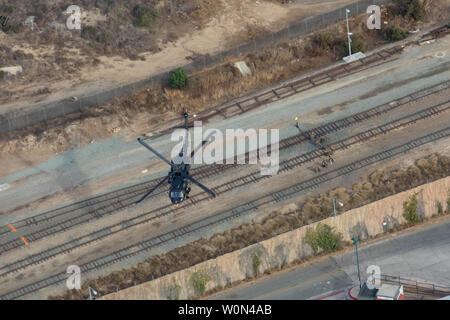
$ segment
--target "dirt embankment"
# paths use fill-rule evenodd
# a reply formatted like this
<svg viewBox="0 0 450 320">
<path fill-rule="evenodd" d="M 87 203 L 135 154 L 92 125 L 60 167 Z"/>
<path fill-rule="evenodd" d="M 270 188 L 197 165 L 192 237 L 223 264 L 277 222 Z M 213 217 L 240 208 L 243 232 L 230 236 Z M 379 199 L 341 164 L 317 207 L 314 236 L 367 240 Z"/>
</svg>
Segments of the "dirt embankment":
<svg viewBox="0 0 450 320">
<path fill-rule="evenodd" d="M 65 0 L 50 1 L 46 0 L 25 1 L 5 0 L 0 7 L 0 14 L 10 17 L 9 22 L 0 33 L 0 66 L 8 66 L 21 65 L 25 69 L 21 77 L 0 81 L 0 103 L 6 103 L 30 95 L 44 95 L 63 87 L 61 83 L 58 87 L 58 82 L 64 82 L 67 89 L 69 80 L 77 80 L 87 74 L 101 70 L 101 57 L 125 58 L 129 64 L 133 61 L 145 59 L 142 53 L 150 54 L 159 52 L 169 44 L 174 42 L 179 38 L 196 30 L 201 30 L 222 9 L 222 2 L 211 0 L 179 0 L 175 1 L 155 0 L 110 1 L 104 0 L 93 1 L 83 0 L 74 3 L 81 8 L 82 30 L 67 30 L 66 23 L 68 18 L 67 9 L 74 2 Z M 33 16 L 34 22 L 29 20 Z"/>
<path fill-rule="evenodd" d="M 321 195 L 310 198 L 304 203 L 294 205 L 299 209 L 287 213 L 275 212 L 258 222 L 248 223 L 241 226 L 213 236 L 208 239 L 201 239 L 163 254 L 153 256 L 132 268 L 114 272 L 109 275 L 86 281 L 82 286 L 81 290 L 66 291 L 64 295 L 52 298 L 65 299 L 79 299 L 86 298 L 88 285 L 97 289 L 102 295 L 126 288 L 181 270 L 232 251 L 236 250 L 273 237 L 282 233 L 305 226 L 330 217 L 332 213 L 331 208 L 332 199 L 338 199 L 344 203 L 343 211 L 354 209 L 389 196 L 429 182 L 450 175 L 450 157 L 435 154 L 423 159 L 417 160 L 415 164 L 406 169 L 401 169 L 390 172 L 376 171 L 370 174 L 364 183 L 356 184 L 350 189 L 338 188 Z M 392 219 L 388 221 L 393 229 L 399 224 L 398 219 Z M 441 203 L 444 209 L 450 207 L 450 195 L 449 193 L 447 203 Z M 362 226 L 359 231 L 365 232 Z"/>
<path fill-rule="evenodd" d="M 31 164 L 53 156 L 68 149 L 81 147 L 94 140 L 102 140 L 117 134 L 130 138 L 151 130 L 184 108 L 193 113 L 268 86 L 275 83 L 328 64 L 341 58 L 345 53 L 345 41 L 346 23 L 342 22 L 331 26 L 313 35 L 281 43 L 275 47 L 246 55 L 242 60 L 246 61 L 252 72 L 252 76 L 242 76 L 232 65 L 233 61 L 229 61 L 210 69 L 191 75 L 188 87 L 183 90 L 170 89 L 166 84 L 155 85 L 142 90 L 123 100 L 116 100 L 97 108 L 89 108 L 80 113 L 0 136 L 0 157 L 7 160 L 9 156 L 27 160 Z M 398 26 L 406 30 L 416 29 L 436 22 L 435 18 L 444 19 L 436 14 L 436 6 L 441 5 L 450 8 L 450 4 L 439 0 L 434 0 L 423 20 L 419 21 L 403 16 L 397 5 L 382 7 L 382 20 L 389 21 L 387 26 Z M 364 14 L 351 19 L 351 27 L 354 34 L 354 41 L 364 52 L 388 41 L 383 38 L 383 30 L 368 30 L 366 26 L 367 16 Z"/>
</svg>

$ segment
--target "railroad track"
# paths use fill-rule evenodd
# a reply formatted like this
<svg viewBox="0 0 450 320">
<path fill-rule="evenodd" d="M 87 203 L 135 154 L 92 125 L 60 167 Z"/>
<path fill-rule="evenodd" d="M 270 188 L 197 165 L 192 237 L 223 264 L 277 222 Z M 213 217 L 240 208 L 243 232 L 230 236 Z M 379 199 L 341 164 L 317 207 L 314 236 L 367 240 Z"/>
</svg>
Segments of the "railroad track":
<svg viewBox="0 0 450 320">
<path fill-rule="evenodd" d="M 133 205 L 139 196 L 158 183 L 159 179 L 155 179 L 111 192 L 43 213 L 14 223 L 16 229 L 31 229 L 41 224 L 42 228 L 28 232 L 25 230 L 24 235 L 28 242 L 36 241 L 50 235 L 65 231 L 85 223 L 96 220 Z M 412 102 L 429 95 L 435 94 L 450 87 L 450 80 L 403 97 L 394 101 L 377 106 L 367 110 L 320 126 L 306 131 L 302 133 L 282 140 L 279 145 L 279 150 L 284 150 L 300 144 L 308 140 L 307 136 L 313 134 L 318 137 L 333 133 L 377 116 L 383 115 L 407 103 Z M 215 165 L 193 168 L 192 175 L 199 179 L 220 174 L 237 166 L 238 165 Z M 0 254 L 15 249 L 24 245 L 23 241 L 18 238 L 0 244 Z M 11 231 L 9 227 L 1 227 L 0 232 L 0 237 Z M 167 191 L 167 186 L 151 197 L 156 196 Z M 247 160 L 252 154 L 246 153 Z M 195 203 L 197 198 L 191 198 Z M 316 152 L 321 153 L 320 149 Z M 311 157 L 308 153 L 306 156 Z M 52 222 L 56 223 L 47 225 Z"/>
<path fill-rule="evenodd" d="M 266 104 L 281 100 L 296 94 L 345 77 L 361 71 L 381 65 L 398 59 L 397 55 L 403 52 L 404 48 L 417 43 L 414 41 L 408 41 L 402 45 L 398 45 L 393 47 L 384 49 L 374 53 L 362 59 L 346 64 L 341 64 L 324 71 L 296 80 L 288 80 L 277 86 L 239 98 L 227 103 L 204 110 L 197 114 L 196 121 L 207 121 L 211 118 L 217 116 L 221 116 L 226 119 L 235 115 L 242 114 Z M 436 39 L 446 36 L 450 31 L 450 24 L 431 30 L 428 34 L 424 35 L 419 42 L 429 39 Z M 182 122 L 178 119 L 172 119 L 165 128 L 151 135 L 154 138 L 159 137 L 169 133 L 177 127 L 182 126 Z"/>
<path fill-rule="evenodd" d="M 345 77 L 361 71 L 381 65 L 399 59 L 395 56 L 401 53 L 406 45 L 400 45 L 390 48 L 384 49 L 362 59 L 349 63 L 340 65 L 298 80 L 293 80 L 287 81 L 280 85 L 263 91 L 258 93 L 254 93 L 249 96 L 237 99 L 229 103 L 227 103 L 204 110 L 197 114 L 195 120 L 198 121 L 207 121 L 211 118 L 219 115 L 226 119 L 236 115 L 243 114 L 260 106 L 287 98 L 291 96 Z M 175 128 L 183 124 L 177 119 L 168 122 L 167 128 L 153 134 L 152 138 L 160 137 L 171 132 Z"/>
<path fill-rule="evenodd" d="M 223 211 L 189 224 L 182 227 L 134 244 L 83 264 L 79 266 L 83 274 L 127 259 L 171 241 L 187 236 L 199 231 L 237 218 L 245 214 L 248 214 L 268 205 L 292 198 L 303 192 L 315 189 L 321 184 L 373 164 L 408 152 L 413 149 L 428 143 L 450 136 L 450 127 L 448 127 L 389 149 L 380 152 L 309 179 L 263 196 L 233 208 Z M 64 271 L 53 275 L 0 296 L 1 300 L 15 299 L 32 293 L 45 288 L 65 282 L 68 274 Z"/>
<path fill-rule="evenodd" d="M 191 197 L 193 201 L 184 203 L 181 207 L 175 207 L 170 204 L 141 214 L 135 217 L 128 219 L 94 232 L 54 247 L 42 252 L 32 255 L 24 259 L 11 263 L 0 268 L 0 278 L 31 266 L 42 263 L 58 255 L 67 253 L 75 249 L 91 244 L 104 238 L 138 225 L 150 222 L 161 217 L 178 212 L 193 205 L 210 199 L 208 195 L 202 192 Z M 335 151 L 344 150 L 357 143 L 365 142 L 373 138 L 432 116 L 436 116 L 450 109 L 450 100 L 427 108 L 376 127 L 327 145 L 327 149 Z M 249 184 L 258 182 L 269 177 L 260 174 L 258 169 L 245 176 L 242 176 L 218 186 L 211 188 L 219 195 L 229 192 L 235 189 Z M 322 148 L 281 161 L 279 168 L 279 172 L 284 172 L 324 156 L 326 152 Z"/>
</svg>

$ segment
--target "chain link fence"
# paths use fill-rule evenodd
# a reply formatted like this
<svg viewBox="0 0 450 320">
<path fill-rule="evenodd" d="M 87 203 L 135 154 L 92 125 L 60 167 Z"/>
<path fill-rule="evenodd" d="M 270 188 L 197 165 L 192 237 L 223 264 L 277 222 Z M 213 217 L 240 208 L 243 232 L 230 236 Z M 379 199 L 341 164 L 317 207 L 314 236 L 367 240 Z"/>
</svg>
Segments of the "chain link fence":
<svg viewBox="0 0 450 320">
<path fill-rule="evenodd" d="M 20 109 L 0 114 L 0 133 L 6 133 L 11 131 L 20 129 L 70 114 L 79 112 L 85 107 L 96 107 L 108 102 L 117 97 L 122 97 L 131 95 L 137 90 L 159 83 L 167 81 L 170 73 L 166 72 L 151 77 L 147 79 L 120 87 L 86 96 L 77 97 L 77 100 L 70 99 L 66 99 L 55 102 L 42 104 L 37 104 Z M 212 55 L 204 55 L 197 58 L 189 64 L 182 67 L 189 73 L 196 72 L 208 67 L 211 67 L 229 58 L 236 58 L 244 54 L 260 50 L 274 45 L 282 41 L 301 36 L 335 23 L 346 18 L 346 7 L 350 10 L 350 16 L 354 16 L 366 12 L 369 5 L 381 5 L 393 0 L 361 0 L 327 13 L 307 18 L 277 32 L 271 33 L 234 48 Z"/>
</svg>

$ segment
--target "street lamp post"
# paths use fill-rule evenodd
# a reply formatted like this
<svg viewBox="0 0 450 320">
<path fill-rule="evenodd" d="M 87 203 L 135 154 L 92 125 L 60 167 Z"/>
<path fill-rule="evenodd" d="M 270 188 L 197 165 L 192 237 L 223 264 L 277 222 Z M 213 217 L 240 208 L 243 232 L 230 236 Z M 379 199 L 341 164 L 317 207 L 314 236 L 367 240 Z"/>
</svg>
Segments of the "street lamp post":
<svg viewBox="0 0 450 320">
<path fill-rule="evenodd" d="M 346 8 L 346 13 L 347 29 L 348 42 L 349 50 L 349 56 L 353 55 L 352 54 L 351 49 L 351 43 L 352 41 L 350 35 L 351 37 L 351 34 L 349 30 L 349 26 L 348 13 L 350 13 L 350 10 Z"/>
<path fill-rule="evenodd" d="M 89 286 L 88 285 L 89 296 L 89 300 L 94 300 L 94 297 L 98 295 L 98 292 Z"/>
<path fill-rule="evenodd" d="M 337 202 L 337 203 L 341 208 L 344 204 L 342 202 L 338 201 L 335 199 L 333 199 L 333 214 L 335 218 L 337 215 L 336 204 L 336 200 Z"/>
<path fill-rule="evenodd" d="M 357 260 L 357 266 L 358 272 L 359 286 L 361 290 L 362 286 L 360 274 L 359 258 L 358 253 L 358 242 L 361 242 L 361 239 L 358 237 L 357 239 L 355 238 L 350 239 L 353 241 L 353 245 L 355 245 L 356 256 Z"/>
</svg>

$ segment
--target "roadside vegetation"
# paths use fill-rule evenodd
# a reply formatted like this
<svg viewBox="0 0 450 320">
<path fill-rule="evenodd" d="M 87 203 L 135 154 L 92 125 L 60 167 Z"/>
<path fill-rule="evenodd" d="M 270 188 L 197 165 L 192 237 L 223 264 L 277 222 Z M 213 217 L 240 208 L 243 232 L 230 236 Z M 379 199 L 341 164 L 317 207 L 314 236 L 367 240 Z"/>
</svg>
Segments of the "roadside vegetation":
<svg viewBox="0 0 450 320">
<path fill-rule="evenodd" d="M 170 88 L 177 89 L 185 89 L 188 84 L 188 77 L 184 69 L 184 68 L 181 67 L 172 72 L 168 80 L 168 84 Z"/>
<path fill-rule="evenodd" d="M 404 40 L 402 39 L 406 38 L 407 34 L 405 30 L 401 28 L 393 26 L 394 27 L 389 27 L 385 29 L 382 31 L 383 37 L 386 40 L 391 41 L 395 41 Z"/>
<path fill-rule="evenodd" d="M 259 274 L 259 269 L 261 262 L 261 254 L 263 254 L 259 251 L 258 251 L 252 254 L 252 264 L 255 277 L 256 276 Z"/>
<path fill-rule="evenodd" d="M 168 289 L 167 299 L 170 300 L 179 300 L 180 295 L 181 287 L 176 281 L 174 277 L 173 279 L 173 283 Z"/>
<path fill-rule="evenodd" d="M 208 239 L 201 239 L 181 247 L 176 248 L 164 254 L 155 255 L 133 267 L 91 280 L 84 281 L 81 290 L 68 290 L 62 296 L 50 297 L 56 299 L 85 299 L 88 295 L 88 286 L 93 287 L 103 295 L 116 291 L 116 288 L 122 289 L 154 279 L 189 267 L 218 256 L 264 240 L 288 231 L 328 218 L 332 213 L 332 199 L 337 198 L 344 203 L 343 210 L 348 210 L 359 207 L 380 199 L 409 189 L 416 186 L 450 175 L 450 157 L 433 154 L 428 157 L 417 160 L 415 164 L 405 169 L 400 169 L 388 172 L 379 170 L 372 172 L 364 182 L 356 184 L 349 188 L 338 188 L 316 196 L 310 197 L 299 205 L 299 209 L 286 213 L 273 212 L 259 222 L 249 223 L 240 226 L 212 236 Z M 331 230 L 326 227 L 321 227 L 320 232 L 311 234 L 309 242 L 319 250 L 333 250 L 341 244 L 337 239 L 337 235 Z M 196 292 L 201 293 L 209 280 L 204 270 L 200 270 L 191 277 L 191 283 Z M 253 255 L 251 259 L 255 274 L 260 265 L 260 255 Z M 413 213 L 417 204 L 417 197 L 415 201 L 407 201 L 407 208 Z M 447 214 L 450 213 L 450 191 L 447 203 Z M 392 230 L 399 226 L 395 225 Z"/>
<path fill-rule="evenodd" d="M 196 295 L 200 296 L 204 294 L 206 290 L 206 286 L 210 278 L 206 270 L 204 269 L 200 269 L 192 273 L 191 278 L 191 283 L 193 287 L 194 291 Z"/>
<path fill-rule="evenodd" d="M 414 194 L 410 196 L 409 200 L 403 203 L 403 207 L 404 211 L 403 216 L 408 223 L 411 224 L 415 224 L 419 222 L 421 220 L 417 211 L 417 204 L 418 202 L 417 197 L 417 193 L 414 193 Z"/>
<path fill-rule="evenodd" d="M 420 0 L 400 0 L 400 10 L 403 15 L 408 18 L 414 19 L 415 20 L 419 20 L 423 19 L 424 15 L 424 10 L 423 12 L 422 4 L 418 1 Z"/>
<path fill-rule="evenodd" d="M 320 252 L 327 253 L 332 252 L 338 250 L 342 248 L 342 235 L 335 232 L 334 228 L 326 224 L 319 223 L 314 230 L 313 228 L 307 230 L 305 237 L 305 242 L 310 245 L 314 252 L 314 254 L 318 254 Z"/>
</svg>

